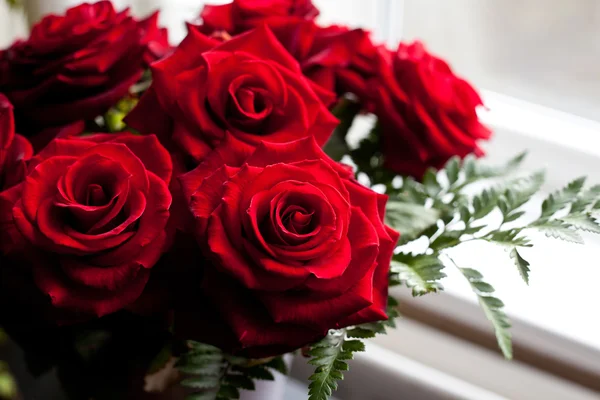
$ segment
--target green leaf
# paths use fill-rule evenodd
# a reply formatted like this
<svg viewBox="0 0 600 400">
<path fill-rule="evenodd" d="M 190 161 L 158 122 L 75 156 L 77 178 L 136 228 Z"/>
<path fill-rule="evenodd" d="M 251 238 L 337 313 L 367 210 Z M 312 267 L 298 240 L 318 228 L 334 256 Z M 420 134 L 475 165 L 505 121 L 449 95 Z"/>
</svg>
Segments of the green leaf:
<svg viewBox="0 0 600 400">
<path fill-rule="evenodd" d="M 346 334 L 346 330 L 331 330 L 325 338 L 313 346 L 309 351 L 310 358 L 309 363 L 317 367 L 314 374 L 309 377 L 309 400 L 327 400 L 338 387 L 337 381 L 343 379 L 343 371 L 347 370 L 348 366 L 345 360 L 353 359 L 353 353 L 356 352 L 364 351 L 364 344 L 359 340 L 354 339 L 348 340 Z"/>
<path fill-rule="evenodd" d="M 570 210 L 570 214 L 581 213 L 588 211 L 591 206 L 592 208 L 596 202 L 600 199 L 600 185 L 595 185 L 582 192 L 578 198 L 572 203 Z"/>
<path fill-rule="evenodd" d="M 427 208 L 422 205 L 391 200 L 387 202 L 386 211 L 386 223 L 401 233 L 401 239 L 405 242 L 415 239 L 424 231 L 431 226 L 435 225 L 440 215 L 439 211 L 431 208 Z"/>
<path fill-rule="evenodd" d="M 178 369 L 182 372 L 187 374 L 209 376 L 219 376 L 225 366 L 223 363 L 208 363 L 206 364 L 190 364 L 186 365 L 178 366 Z"/>
<path fill-rule="evenodd" d="M 352 338 L 361 338 L 363 339 L 372 338 L 376 336 L 376 332 L 374 330 L 363 328 L 359 326 L 352 329 L 347 330 L 347 337 Z"/>
<path fill-rule="evenodd" d="M 261 380 L 267 380 L 271 381 L 275 379 L 272 373 L 263 365 L 257 365 L 246 368 L 242 368 L 237 366 L 232 368 L 233 371 L 242 372 L 247 376 L 254 379 Z"/>
<path fill-rule="evenodd" d="M 265 364 L 264 365 L 269 368 L 273 369 L 279 372 L 284 375 L 288 375 L 288 369 L 286 364 L 282 357 L 278 357 L 274 358 Z"/>
<path fill-rule="evenodd" d="M 472 200 L 473 206 L 474 211 L 472 217 L 474 219 L 480 219 L 486 216 L 493 210 L 498 206 L 498 201 L 500 194 L 495 189 L 491 188 L 482 191 L 479 195 L 474 196 Z"/>
<path fill-rule="evenodd" d="M 499 245 L 511 248 L 515 246 L 524 247 L 531 247 L 532 245 L 527 237 L 520 236 L 522 229 L 518 228 L 504 231 L 492 231 L 482 238 L 487 241 L 492 242 Z"/>
<path fill-rule="evenodd" d="M 391 274 L 397 274 L 398 278 L 406 284 L 406 286 L 412 289 L 413 296 L 419 296 L 433 292 L 437 292 L 444 289 L 439 281 L 446 276 L 441 270 L 445 267 L 435 255 L 419 255 L 400 253 L 392 257 Z"/>
<path fill-rule="evenodd" d="M 493 287 L 487 283 L 483 281 L 483 276 L 476 270 L 468 268 L 461 268 L 457 267 L 462 273 L 471 285 L 472 289 L 478 297 L 481 306 L 486 316 L 491 322 L 493 326 L 499 347 L 506 358 L 511 360 L 512 356 L 512 351 L 511 334 L 509 330 L 510 324 L 507 316 L 503 310 L 504 305 L 501 300 L 491 295 L 494 291 Z"/>
<path fill-rule="evenodd" d="M 428 195 L 433 198 L 437 196 L 441 192 L 442 188 L 441 184 L 438 182 L 437 175 L 437 171 L 431 168 L 428 168 L 425 173 L 423 177 L 423 184 L 425 188 Z"/>
<path fill-rule="evenodd" d="M 240 395 L 239 390 L 235 387 L 227 385 L 222 385 L 224 386 L 221 386 L 217 394 L 217 399 L 220 400 L 239 399 Z"/>
<path fill-rule="evenodd" d="M 530 271 L 529 266 L 530 266 L 529 262 L 522 258 L 518 251 L 516 247 L 510 251 L 510 256 L 513 260 L 521 276 L 527 285 L 529 282 L 529 273 Z"/>
<path fill-rule="evenodd" d="M 181 381 L 179 385 L 198 390 L 186 399 L 205 400 L 221 400 L 238 399 L 240 395 L 238 389 L 253 390 L 254 386 L 253 379 L 273 379 L 272 375 L 267 369 L 267 364 L 256 364 L 245 358 L 225 354 L 219 349 L 211 345 L 190 341 L 188 342 L 189 352 L 181 356 L 177 366 L 181 372 L 192 376 Z"/>
<path fill-rule="evenodd" d="M 577 198 L 582 189 L 585 182 L 585 177 L 581 177 L 572 181 L 564 188 L 549 195 L 542 204 L 542 217 L 550 217 L 565 207 L 572 202 L 574 202 Z"/>
<path fill-rule="evenodd" d="M 565 217 L 559 219 L 559 220 L 572 227 L 576 229 L 593 233 L 600 233 L 600 225 L 589 215 L 583 214 L 578 215 L 568 215 Z"/>
<path fill-rule="evenodd" d="M 532 227 L 544 233 L 548 237 L 555 238 L 574 243 L 583 244 L 583 240 L 580 235 L 567 224 L 558 220 L 551 220 L 549 221 L 544 221 L 534 224 Z"/>
<path fill-rule="evenodd" d="M 530 200 L 534 194 L 538 192 L 542 186 L 545 180 L 545 173 L 542 171 L 538 171 L 526 177 L 519 177 L 504 184 L 505 190 L 503 198 L 507 205 L 506 212 L 503 212 L 505 218 L 519 208 Z"/>
<path fill-rule="evenodd" d="M 451 185 L 458 181 L 460 169 L 460 157 L 454 156 L 447 162 L 444 168 L 445 173 L 447 178 L 450 185 Z"/>
<path fill-rule="evenodd" d="M 218 387 L 219 383 L 219 377 L 215 376 L 199 376 L 197 377 L 187 378 L 180 382 L 181 386 L 187 387 L 195 389 L 209 389 L 213 388 Z"/>
</svg>

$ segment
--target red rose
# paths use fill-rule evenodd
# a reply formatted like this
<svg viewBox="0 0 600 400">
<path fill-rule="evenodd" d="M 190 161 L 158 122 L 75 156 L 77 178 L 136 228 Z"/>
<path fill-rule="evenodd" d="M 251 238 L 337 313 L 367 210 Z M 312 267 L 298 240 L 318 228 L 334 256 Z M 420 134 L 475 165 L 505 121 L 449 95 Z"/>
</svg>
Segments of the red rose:
<svg viewBox="0 0 600 400">
<path fill-rule="evenodd" d="M 128 92 L 130 86 L 137 81 L 143 72 L 144 60 L 148 61 L 150 53 L 161 51 L 162 39 L 152 32 L 162 32 L 156 26 L 156 17 L 139 22 L 128 15 L 128 11 L 116 12 L 109 1 L 101 1 L 94 4 L 83 4 L 68 10 L 64 16 L 49 15 L 33 27 L 30 37 L 25 41 L 17 41 L 9 48 L 0 52 L 0 91 L 5 93 L 14 105 L 18 131 L 28 137 L 43 128 L 66 125 L 81 119 L 92 119 L 104 112 Z"/>
<path fill-rule="evenodd" d="M 20 135 L 15 134 L 13 111 L 12 105 L 4 95 L 0 94 L 0 190 L 4 190 L 17 183 L 22 178 L 25 171 L 25 161 L 31 157 L 33 153 L 32 147 L 28 140 Z"/>
<path fill-rule="evenodd" d="M 169 215 L 171 197 L 168 187 L 172 172 L 172 164 L 169 154 L 159 143 L 155 136 L 117 135 L 100 134 L 68 139 L 56 139 L 28 162 L 28 174 L 23 182 L 0 194 L 0 222 L 5 226 L 12 222 L 26 241 L 25 254 L 12 254 L 29 260 L 36 285 L 51 301 L 58 310 L 71 312 L 80 317 L 101 316 L 119 310 L 133 301 L 140 295 L 148 279 L 150 269 L 161 256 L 166 239 L 165 228 Z M 3 239 L 0 244 L 5 253 L 13 243 Z"/>
<path fill-rule="evenodd" d="M 383 66 L 381 75 L 378 82 L 373 82 L 374 96 L 378 103 L 376 113 L 379 119 L 381 131 L 381 147 L 387 167 L 397 173 L 421 177 L 428 167 L 438 168 L 444 165 L 449 158 L 455 155 L 463 157 L 470 153 L 483 154 L 477 143 L 478 139 L 488 139 L 492 132 L 477 119 L 476 108 L 484 104 L 473 87 L 466 81 L 456 76 L 446 62 L 428 53 L 421 42 L 407 44 L 401 43 L 396 53 L 383 51 L 380 60 Z"/>
<path fill-rule="evenodd" d="M 231 137 L 228 143 L 214 151 L 194 170 L 180 177 L 182 187 L 196 221 L 195 235 L 208 260 L 204 270 L 203 293 L 217 309 L 228 331 L 214 331 L 196 339 L 207 340 L 254 357 L 262 357 L 301 347 L 325 335 L 328 329 L 386 319 L 387 279 L 391 256 L 399 235 L 382 223 L 387 196 L 378 194 L 356 182 L 350 169 L 334 162 L 325 155 L 313 138 L 278 144 L 263 142 L 254 150 Z M 194 326 L 183 319 L 174 326 Z M 221 343 L 227 337 L 233 338 L 231 343 Z"/>
<path fill-rule="evenodd" d="M 158 60 L 163 58 L 172 52 L 173 48 L 169 43 L 168 36 L 168 32 L 166 28 L 162 28 L 158 26 L 158 19 L 159 13 L 157 11 L 145 19 L 140 21 L 137 28 L 140 29 L 141 43 L 146 49 L 144 56 L 144 63 L 148 65 Z"/>
<path fill-rule="evenodd" d="M 231 3 L 220 5 L 206 5 L 200 15 L 203 23 L 202 31 L 209 34 L 219 31 L 225 31 L 231 34 L 238 34 L 259 26 L 263 24 L 280 23 L 296 18 L 311 20 L 315 19 L 319 14 L 318 9 L 313 5 L 311 0 L 273 0 L 269 1 L 259 0 L 235 0 Z"/>
<path fill-rule="evenodd" d="M 376 75 L 375 61 L 378 53 L 376 47 L 371 40 L 370 33 L 361 29 L 352 30 L 343 26 L 331 26 L 324 28 L 320 27 L 312 21 L 296 20 L 280 24 L 270 24 L 271 29 L 283 45 L 299 62 L 303 72 L 308 78 L 322 87 L 335 92 L 340 96 L 349 93 L 355 94 L 362 103 L 370 109 L 367 96 L 368 92 L 366 81 Z"/>
<path fill-rule="evenodd" d="M 265 140 L 273 142 L 284 142 L 313 135 L 320 144 L 325 143 L 338 122 L 311 87 L 309 81 L 303 76 L 297 63 L 285 50 L 266 27 L 242 34 L 222 44 L 198 32 L 192 25 L 188 35 L 171 56 L 152 65 L 154 83 L 127 118 L 128 124 L 142 132 L 162 132 L 161 137 L 170 138 L 187 154 L 197 162 L 222 141 L 227 132 L 248 143 L 257 144 Z M 327 101 L 333 100 L 333 93 L 326 92 Z"/>
</svg>

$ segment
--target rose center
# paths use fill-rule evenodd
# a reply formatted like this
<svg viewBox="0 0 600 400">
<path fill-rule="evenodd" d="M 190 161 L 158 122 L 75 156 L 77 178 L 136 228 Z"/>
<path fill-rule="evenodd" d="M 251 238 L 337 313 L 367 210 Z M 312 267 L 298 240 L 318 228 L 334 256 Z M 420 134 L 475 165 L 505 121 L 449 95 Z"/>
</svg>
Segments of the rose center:
<svg viewBox="0 0 600 400">
<path fill-rule="evenodd" d="M 89 184 L 86 190 L 85 205 L 92 206 L 101 206 L 106 204 L 109 198 L 102 187 L 98 184 Z"/>
<path fill-rule="evenodd" d="M 234 109 L 234 114 L 238 120 L 243 121 L 246 123 L 258 122 L 268 117 L 272 110 L 272 104 L 260 88 L 252 88 L 242 87 L 237 90 L 233 99 Z"/>
<path fill-rule="evenodd" d="M 297 206 L 295 207 L 291 207 L 283 214 L 282 220 L 284 227 L 289 231 L 298 234 L 305 234 L 311 232 L 313 227 L 310 225 L 313 219 L 314 211 L 308 212 L 302 208 Z"/>
</svg>

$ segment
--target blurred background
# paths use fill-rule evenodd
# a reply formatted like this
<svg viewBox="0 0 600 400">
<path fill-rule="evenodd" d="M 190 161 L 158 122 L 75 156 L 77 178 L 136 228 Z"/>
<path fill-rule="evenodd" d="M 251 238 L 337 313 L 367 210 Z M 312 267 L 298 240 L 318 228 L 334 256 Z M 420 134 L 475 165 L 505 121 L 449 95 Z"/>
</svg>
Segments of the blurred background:
<svg viewBox="0 0 600 400">
<path fill-rule="evenodd" d="M 464 399 L 585 400 L 600 399 L 600 322 L 597 310 L 600 300 L 597 284 L 600 280 L 600 239 L 587 234 L 585 247 L 540 238 L 535 248 L 524 254 L 533 266 L 530 288 L 521 282 L 505 250 L 475 243 L 458 249 L 453 256 L 464 267 L 476 267 L 493 283 L 513 320 L 516 362 L 507 363 L 498 355 L 494 338 L 466 283 L 450 273 L 446 283 L 447 294 L 414 300 L 405 292 L 399 293 L 405 318 L 396 333 L 378 341 L 367 354 L 358 358 L 338 397 L 347 400 L 382 400 L 402 398 L 401 393 L 408 399 Z M 482 112 L 482 119 L 494 129 L 496 138 L 487 146 L 490 162 L 500 162 L 524 149 L 530 149 L 528 168 L 546 167 L 548 171 L 547 193 L 579 175 L 588 175 L 592 183 L 600 182 L 600 2 L 599 0 L 312 0 L 321 10 L 320 20 L 323 24 L 338 23 L 371 29 L 376 40 L 395 46 L 401 40 L 422 39 L 431 51 L 448 60 L 456 72 L 480 88 L 489 111 Z M 177 44 L 185 35 L 184 21 L 194 21 L 205 3 L 218 4 L 226 1 L 179 0 L 112 0 L 120 9 L 129 6 L 135 15 L 142 16 L 161 8 L 161 24 L 169 28 L 171 41 Z M 46 13 L 60 11 L 80 2 L 75 0 L 22 0 L 28 11 L 12 10 L 0 0 L 0 47 L 8 46 L 12 41 L 27 34 L 28 24 Z M 291 385 L 288 400 L 302 399 L 305 387 Z M 294 374 L 300 380 L 307 371 L 302 365 L 295 365 Z"/>
</svg>

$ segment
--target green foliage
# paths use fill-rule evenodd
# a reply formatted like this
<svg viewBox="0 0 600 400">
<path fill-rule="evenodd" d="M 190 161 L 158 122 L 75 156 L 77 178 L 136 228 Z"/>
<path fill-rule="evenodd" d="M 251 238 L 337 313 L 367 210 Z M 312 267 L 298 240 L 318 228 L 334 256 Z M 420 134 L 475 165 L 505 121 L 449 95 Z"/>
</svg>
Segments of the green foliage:
<svg viewBox="0 0 600 400">
<path fill-rule="evenodd" d="M 183 373 L 190 376 L 179 382 L 182 386 L 197 390 L 197 392 L 188 396 L 187 400 L 218 400 L 239 399 L 241 390 L 255 390 L 254 380 L 274 380 L 272 369 L 283 373 L 287 373 L 285 364 L 280 356 L 269 360 L 251 360 L 226 354 L 214 346 L 196 342 L 189 342 L 189 351 L 181 357 L 177 365 L 178 369 Z"/>
<path fill-rule="evenodd" d="M 319 342 L 312 346 L 308 353 L 311 358 L 308 362 L 317 367 L 314 374 L 309 377 L 310 382 L 309 389 L 309 400 L 327 400 L 338 387 L 338 381 L 343 379 L 343 371 L 350 369 L 346 361 L 353 358 L 355 352 L 360 352 L 366 350 L 362 341 L 354 339 L 349 339 L 347 329 L 331 330 L 326 337 Z"/>
<path fill-rule="evenodd" d="M 392 200 L 388 202 L 386 209 L 386 223 L 398 230 L 402 234 L 401 241 L 406 242 L 412 240 L 418 237 L 429 227 L 436 223 L 440 215 L 439 211 L 431 208 L 427 208 L 419 204 L 410 203 Z"/>
<path fill-rule="evenodd" d="M 498 344 L 505 358 L 512 359 L 512 351 L 511 334 L 509 330 L 511 325 L 507 316 L 503 310 L 504 305 L 502 301 L 493 295 L 494 289 L 491 285 L 484 281 L 481 273 L 473 269 L 467 268 L 458 268 L 465 278 L 467 279 L 476 295 L 478 296 L 479 302 L 487 318 L 492 323 Z"/>
<path fill-rule="evenodd" d="M 308 362 L 316 367 L 314 374 L 309 377 L 310 382 L 309 389 L 309 400 L 327 400 L 338 387 L 338 381 L 343 380 L 343 371 L 350 369 L 347 360 L 354 358 L 354 353 L 364 351 L 365 347 L 362 340 L 372 338 L 379 334 L 385 334 L 388 327 L 395 328 L 395 320 L 399 315 L 397 309 L 398 303 L 394 298 L 388 297 L 387 311 L 388 321 L 378 321 L 338 330 L 330 330 L 326 337 L 311 347 L 308 354 L 311 358 Z"/>
<path fill-rule="evenodd" d="M 529 276 L 530 268 L 529 270 L 530 263 L 521 257 L 516 247 L 514 247 L 510 252 L 510 256 L 513 260 L 522 278 L 526 284 L 529 284 Z"/>
<path fill-rule="evenodd" d="M 544 201 L 542 205 L 542 210 L 541 217 L 550 217 L 568 205 L 576 200 L 583 187 L 586 178 L 582 177 L 569 183 L 566 187 L 559 191 L 549 195 Z"/>
<path fill-rule="evenodd" d="M 401 178 L 401 183 L 391 184 L 394 178 L 382 172 L 382 164 L 375 149 L 376 141 L 371 134 L 352 155 L 359 171 L 367 174 L 372 182 L 385 185 L 389 199 L 386 222 L 401 232 L 400 253 L 394 256 L 390 273 L 390 285 L 402 284 L 411 289 L 414 297 L 443 290 L 440 280 L 445 277 L 443 263 L 439 260 L 451 248 L 470 241 L 484 241 L 501 246 L 507 250 L 507 260 L 511 259 L 524 283 L 529 284 L 530 264 L 523 256 L 520 249 L 533 246 L 528 234 L 535 229 L 549 237 L 579 243 L 584 242 L 578 231 L 600 233 L 600 224 L 595 220 L 600 214 L 600 184 L 585 190 L 583 178 L 574 180 L 561 189 L 547 196 L 537 211 L 525 213 L 524 207 L 541 191 L 545 178 L 544 172 L 539 171 L 524 175 L 515 174 L 525 158 L 525 152 L 518 155 L 503 165 L 492 167 L 486 166 L 473 156 L 467 156 L 464 160 L 454 157 L 440 170 L 428 169 L 420 183 L 412 178 Z M 480 305 L 493 326 L 502 352 L 509 358 L 512 353 L 508 320 L 502 309 L 503 303 L 491 294 L 495 291 L 476 270 L 461 268 L 461 272 L 465 275 L 478 297 Z M 428 247 L 422 254 L 407 254 L 403 247 L 412 241 L 427 239 Z M 368 163 L 359 157 L 371 157 Z"/>
<path fill-rule="evenodd" d="M 420 254 L 419 255 L 400 253 L 393 257 L 391 268 L 391 274 L 397 275 L 396 279 L 404 283 L 408 287 L 412 289 L 413 296 L 420 296 L 429 293 L 434 293 L 444 289 L 439 281 L 446 276 L 441 270 L 445 267 L 440 261 L 437 256 Z"/>
</svg>

